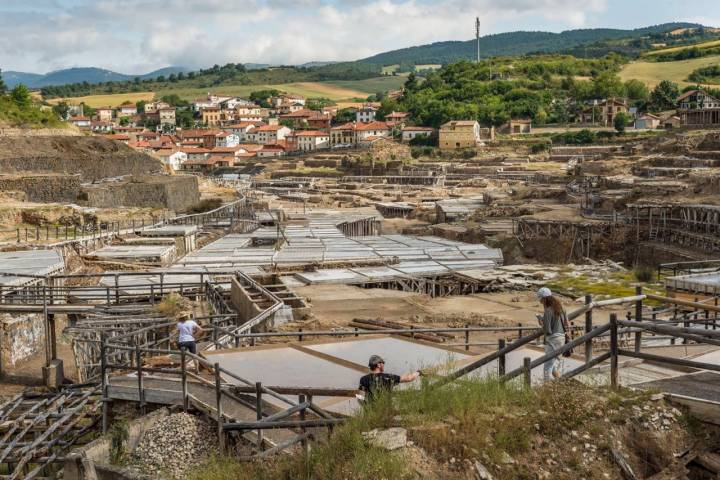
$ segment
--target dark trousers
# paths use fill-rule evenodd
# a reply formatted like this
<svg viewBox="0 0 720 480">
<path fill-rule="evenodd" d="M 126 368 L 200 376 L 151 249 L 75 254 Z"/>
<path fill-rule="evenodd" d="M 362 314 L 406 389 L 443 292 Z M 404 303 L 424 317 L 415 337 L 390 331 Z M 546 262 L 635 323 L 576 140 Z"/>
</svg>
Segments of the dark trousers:
<svg viewBox="0 0 720 480">
<path fill-rule="evenodd" d="M 178 348 L 182 350 L 182 349 L 186 349 L 188 351 L 193 354 L 197 354 L 197 349 L 196 342 L 194 341 L 187 341 L 185 342 L 179 342 L 178 344 Z"/>
</svg>

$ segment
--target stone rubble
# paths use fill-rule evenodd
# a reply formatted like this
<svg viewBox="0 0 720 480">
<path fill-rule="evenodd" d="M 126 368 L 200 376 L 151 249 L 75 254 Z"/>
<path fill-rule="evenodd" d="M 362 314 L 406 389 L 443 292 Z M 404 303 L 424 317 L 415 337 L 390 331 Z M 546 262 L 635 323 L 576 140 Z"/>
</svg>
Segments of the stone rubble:
<svg viewBox="0 0 720 480">
<path fill-rule="evenodd" d="M 176 413 L 164 418 L 151 427 L 144 435 L 134 453 L 134 463 L 145 473 L 154 478 L 183 478 L 184 474 L 193 466 L 197 465 L 217 450 L 217 438 L 212 428 L 206 423 L 197 417 L 184 413 Z"/>
</svg>

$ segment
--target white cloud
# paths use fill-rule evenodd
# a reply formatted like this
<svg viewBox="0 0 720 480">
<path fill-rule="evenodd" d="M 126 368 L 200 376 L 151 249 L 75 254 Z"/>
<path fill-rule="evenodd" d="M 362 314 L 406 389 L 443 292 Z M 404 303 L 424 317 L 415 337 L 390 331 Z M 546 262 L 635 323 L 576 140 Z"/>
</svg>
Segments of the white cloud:
<svg viewBox="0 0 720 480">
<path fill-rule="evenodd" d="M 317 60 L 353 60 L 384 51 L 430 42 L 473 38 L 474 17 L 480 15 L 484 34 L 517 29 L 523 23 L 537 25 L 536 29 L 549 22 L 562 28 L 574 28 L 585 25 L 587 17 L 606 8 L 606 0 L 509 0 L 500 2 L 488 0 L 136 0 L 75 0 L 71 3 L 63 0 L 46 0 L 46 10 L 19 11 L 23 4 L 14 0 L 12 9 L 5 10 L 4 0 L 0 5 L 0 68 L 43 72 L 54 69 L 75 66 L 98 66 L 130 73 L 138 73 L 169 65 L 181 65 L 193 68 L 226 63 L 300 63 Z"/>
</svg>

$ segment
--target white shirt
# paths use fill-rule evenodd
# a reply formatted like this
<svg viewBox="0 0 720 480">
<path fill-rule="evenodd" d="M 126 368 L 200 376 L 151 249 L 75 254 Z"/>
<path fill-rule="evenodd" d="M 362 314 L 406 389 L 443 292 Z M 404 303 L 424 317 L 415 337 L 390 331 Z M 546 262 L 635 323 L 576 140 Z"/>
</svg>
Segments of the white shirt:
<svg viewBox="0 0 720 480">
<path fill-rule="evenodd" d="M 194 334 L 193 334 L 195 329 L 198 328 L 198 324 L 193 320 L 187 320 L 184 322 L 178 322 L 177 327 L 179 334 L 178 342 L 190 342 L 195 341 Z"/>
</svg>

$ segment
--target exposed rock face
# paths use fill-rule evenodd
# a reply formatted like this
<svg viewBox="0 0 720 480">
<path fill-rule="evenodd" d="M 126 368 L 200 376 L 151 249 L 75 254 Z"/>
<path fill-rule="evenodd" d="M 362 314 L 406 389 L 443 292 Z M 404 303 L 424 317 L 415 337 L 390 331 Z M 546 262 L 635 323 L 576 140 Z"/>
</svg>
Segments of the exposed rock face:
<svg viewBox="0 0 720 480">
<path fill-rule="evenodd" d="M 81 174 L 82 181 L 91 181 L 123 175 L 157 173 L 162 172 L 162 165 L 160 161 L 146 154 L 136 151 L 121 143 L 95 136 L 28 136 L 0 136 L 0 173 L 35 172 L 47 172 L 73 174 Z"/>
<path fill-rule="evenodd" d="M 101 183 L 83 186 L 80 199 L 91 207 L 110 208 L 121 206 L 130 207 L 164 207 L 178 212 L 182 212 L 195 205 L 200 201 L 198 178 L 192 175 L 148 175 L 144 176 L 134 176 L 118 180 L 101 182 Z"/>
</svg>

